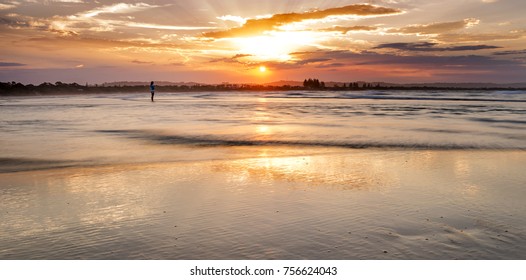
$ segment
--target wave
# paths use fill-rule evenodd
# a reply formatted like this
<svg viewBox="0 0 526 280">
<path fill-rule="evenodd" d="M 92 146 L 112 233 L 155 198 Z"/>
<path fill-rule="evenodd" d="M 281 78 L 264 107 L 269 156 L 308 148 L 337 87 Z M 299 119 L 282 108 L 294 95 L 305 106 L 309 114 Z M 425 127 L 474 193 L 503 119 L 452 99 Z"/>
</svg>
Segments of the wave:
<svg viewBox="0 0 526 280">
<path fill-rule="evenodd" d="M 271 146 L 310 147 L 327 147 L 357 149 L 401 149 L 424 150 L 526 150 L 526 147 L 479 144 L 455 143 L 435 143 L 413 142 L 385 142 L 377 141 L 323 140 L 319 139 L 313 140 L 283 140 L 267 139 L 263 140 L 257 139 L 247 139 L 223 136 L 211 135 L 169 135 L 153 131 L 141 130 L 98 130 L 99 133 L 111 134 L 132 139 L 136 139 L 149 142 L 152 144 L 167 145 L 180 145 L 204 147 Z"/>
<path fill-rule="evenodd" d="M 243 139 L 239 137 L 211 135 L 168 135 L 154 131 L 142 130 L 98 130 L 95 132 L 140 141 L 152 145 L 159 145 L 188 147 L 193 149 L 208 148 L 253 147 L 307 148 L 314 148 L 306 151 L 324 151 L 315 149 L 318 148 L 362 149 L 403 151 L 428 150 L 443 151 L 454 150 L 465 150 L 526 151 L 526 146 L 498 145 L 459 143 L 394 142 L 335 140 L 314 139 L 292 140 L 271 140 Z M 7 173 L 42 170 L 84 167 L 93 167 L 119 164 L 165 162 L 209 160 L 213 157 L 198 157 L 193 159 L 185 158 L 184 160 L 179 158 L 151 156 L 145 154 L 141 159 L 115 156 L 108 158 L 91 158 L 87 160 L 68 160 L 25 158 L 0 158 L 0 173 Z M 447 133 L 458 133 L 454 130 L 439 130 L 436 132 Z M 507 137 L 519 140 L 525 140 L 522 137 L 511 135 Z"/>
<path fill-rule="evenodd" d="M 345 94 L 341 95 L 315 95 L 303 94 L 300 93 L 296 94 L 291 94 L 269 95 L 265 98 L 285 98 L 296 99 L 300 98 L 319 99 L 351 99 L 378 100 L 386 100 L 409 101 L 445 101 L 468 102 L 501 102 L 522 103 L 526 103 L 526 100 L 522 99 L 500 98 L 501 97 L 490 98 L 486 98 L 463 96 L 454 97 L 446 96 L 395 96 L 386 94 L 364 95 L 349 95 Z"/>
<path fill-rule="evenodd" d="M 39 170 L 62 168 L 73 167 L 81 165 L 86 165 L 85 162 L 72 161 L 56 160 L 36 159 L 32 158 L 0 158 L 0 173 L 6 173 L 26 171 Z"/>
<path fill-rule="evenodd" d="M 500 119 L 482 118 L 471 118 L 471 120 L 480 122 L 491 123 L 501 123 L 505 124 L 522 125 L 526 125 L 526 121 L 522 120 L 504 120 Z"/>
</svg>

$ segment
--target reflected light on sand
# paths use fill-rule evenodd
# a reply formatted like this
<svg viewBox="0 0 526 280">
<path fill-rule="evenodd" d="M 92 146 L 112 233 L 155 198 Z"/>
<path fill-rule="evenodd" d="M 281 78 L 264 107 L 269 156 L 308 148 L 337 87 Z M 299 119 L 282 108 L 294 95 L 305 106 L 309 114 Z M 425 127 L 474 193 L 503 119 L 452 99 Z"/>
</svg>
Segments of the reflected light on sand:
<svg viewBox="0 0 526 280">
<path fill-rule="evenodd" d="M 481 189 L 480 186 L 473 184 L 467 184 L 462 187 L 464 187 L 462 191 L 463 194 L 466 195 L 471 196 L 475 196 L 479 194 Z"/>
<path fill-rule="evenodd" d="M 267 106 L 268 106 L 266 98 L 258 98 L 257 101 L 258 103 L 256 108 L 252 117 L 253 121 L 257 123 L 261 122 L 265 123 L 271 120 L 271 116 L 269 114 Z M 270 125 L 260 124 L 255 127 L 256 140 L 265 141 L 270 140 L 270 136 L 273 134 Z"/>
<path fill-rule="evenodd" d="M 456 176 L 460 178 L 462 178 L 469 177 L 469 176 L 471 173 L 471 168 L 470 164 L 467 160 L 461 159 L 459 159 L 454 162 L 454 171 Z"/>
<path fill-rule="evenodd" d="M 261 121 L 270 119 L 269 113 L 267 111 L 266 104 L 262 104 L 262 106 L 260 106 L 256 107 L 255 113 L 254 116 L 254 120 Z"/>
<path fill-rule="evenodd" d="M 5 182 L 2 189 L 2 218 L 0 222 L 0 255 L 5 259 L 73 259 L 84 258 L 147 259 L 240 258 L 251 256 L 266 258 L 311 257 L 314 250 L 304 249 L 305 244 L 314 244 L 316 250 L 333 250 L 335 258 L 367 258 L 372 250 L 383 257 L 386 244 L 393 244 L 387 250 L 397 253 L 407 249 L 407 254 L 394 256 L 412 258 L 446 258 L 454 256 L 461 258 L 524 258 L 524 213 L 524 152 L 432 151 L 426 158 L 421 151 L 368 149 L 319 148 L 321 147 L 257 146 L 221 148 L 244 156 L 219 160 L 111 165 L 0 174 L 0 181 Z M 261 255 L 264 248 L 273 248 L 283 240 L 294 245 L 292 249 L 302 255 Z M 455 174 L 455 167 L 462 171 L 464 160 L 471 171 L 468 177 L 460 179 Z M 335 250 L 335 246 L 347 246 L 344 251 Z M 500 168 L 495 172 L 487 172 L 496 166 Z M 329 255 L 314 255 L 320 259 Z"/>
<path fill-rule="evenodd" d="M 234 174 L 233 179 L 237 182 L 248 182 L 252 181 L 273 182 L 284 182 L 295 183 L 295 188 L 308 189 L 315 187 L 323 186 L 333 189 L 341 190 L 360 189 L 369 189 L 381 187 L 389 187 L 396 179 L 386 174 L 378 164 L 388 164 L 388 162 L 374 161 L 369 161 L 358 155 L 352 158 L 335 160 L 322 155 L 318 156 L 314 155 L 278 156 L 275 155 L 281 154 L 285 155 L 290 148 L 286 147 L 274 147 L 254 150 L 254 157 L 216 164 L 212 167 L 215 172 Z"/>
<path fill-rule="evenodd" d="M 65 170 L 63 175 L 48 181 L 49 186 L 70 194 L 76 199 L 70 203 L 76 209 L 71 214 L 84 224 L 104 224 L 131 219 L 137 219 L 149 215 L 149 212 L 144 209 L 139 202 L 143 201 L 148 188 L 151 184 L 151 179 L 147 176 L 134 175 L 128 171 L 139 168 L 132 166 L 115 167 L 101 168 L 97 170 L 89 168 L 82 168 L 69 170 Z M 141 170 L 154 168 L 147 165 L 141 165 Z M 94 175 L 98 178 L 95 183 L 93 179 Z"/>
<path fill-rule="evenodd" d="M 270 130 L 269 126 L 264 125 L 260 125 L 256 127 L 256 132 L 261 135 L 266 135 L 270 134 L 271 130 Z"/>
<path fill-rule="evenodd" d="M 304 173 L 309 170 L 306 168 L 311 160 L 310 157 L 286 157 L 282 158 L 278 157 L 274 157 L 270 158 L 261 159 L 255 163 L 255 166 L 266 169 L 281 170 L 281 172 L 289 174 Z"/>
<path fill-rule="evenodd" d="M 268 99 L 267 101 L 267 98 L 263 97 L 259 97 L 258 99 L 257 97 L 257 101 L 260 103 L 267 103 Z"/>
</svg>

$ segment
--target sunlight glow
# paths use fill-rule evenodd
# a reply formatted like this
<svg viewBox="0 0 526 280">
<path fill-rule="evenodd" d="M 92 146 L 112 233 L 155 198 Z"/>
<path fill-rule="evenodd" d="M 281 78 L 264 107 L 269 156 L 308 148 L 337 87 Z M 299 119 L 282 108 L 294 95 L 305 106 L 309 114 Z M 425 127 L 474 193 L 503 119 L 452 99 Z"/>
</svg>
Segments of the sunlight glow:
<svg viewBox="0 0 526 280">
<path fill-rule="evenodd" d="M 263 61 L 267 60 L 280 61 L 287 61 L 291 59 L 290 53 L 297 51 L 301 48 L 312 45 L 315 40 L 312 32 L 279 32 L 269 32 L 263 36 L 233 38 L 229 39 L 239 51 L 239 53 L 248 54 L 252 55 L 256 61 Z"/>
<path fill-rule="evenodd" d="M 266 135 L 270 134 L 270 130 L 269 126 L 263 125 L 259 125 L 256 129 L 257 133 L 262 135 Z"/>
<path fill-rule="evenodd" d="M 186 1 L 184 5 L 176 1 L 147 1 L 25 0 L 0 1 L 0 23 L 2 42 L 0 46 L 0 80 L 31 84 L 55 81 L 97 84 L 116 81 L 139 81 L 150 75 L 155 80 L 209 84 L 233 83 L 238 84 L 265 84 L 284 85 L 284 81 L 300 85 L 305 78 L 314 78 L 328 82 L 373 81 L 392 83 L 459 83 L 464 82 L 523 83 L 526 72 L 524 49 L 526 42 L 523 14 L 516 6 L 525 0 L 482 0 L 462 1 L 446 0 L 439 4 L 429 1 L 389 0 L 375 1 L 233 1 Z M 69 73 L 70 69 L 77 69 L 74 75 Z"/>
</svg>

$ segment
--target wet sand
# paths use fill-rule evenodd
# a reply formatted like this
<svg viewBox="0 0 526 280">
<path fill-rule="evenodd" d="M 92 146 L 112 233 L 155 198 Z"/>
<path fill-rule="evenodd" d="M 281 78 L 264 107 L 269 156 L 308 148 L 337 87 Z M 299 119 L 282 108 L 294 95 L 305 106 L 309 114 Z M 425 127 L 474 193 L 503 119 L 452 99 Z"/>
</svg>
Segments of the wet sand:
<svg viewBox="0 0 526 280">
<path fill-rule="evenodd" d="M 32 170 L 17 172 L 5 170 L 0 175 L 0 259 L 526 259 L 526 171 L 526 152 L 519 150 L 439 150 L 312 148 L 269 146 L 257 147 L 224 147 L 214 149 L 235 156 L 213 160 L 173 161 L 99 165 L 43 167 L 37 164 Z"/>
</svg>

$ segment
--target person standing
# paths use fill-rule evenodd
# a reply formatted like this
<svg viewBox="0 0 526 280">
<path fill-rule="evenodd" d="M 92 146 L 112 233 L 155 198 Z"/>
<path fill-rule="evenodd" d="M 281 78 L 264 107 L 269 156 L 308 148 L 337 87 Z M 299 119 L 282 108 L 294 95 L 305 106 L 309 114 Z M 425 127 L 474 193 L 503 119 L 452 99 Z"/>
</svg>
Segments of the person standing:
<svg viewBox="0 0 526 280">
<path fill-rule="evenodd" d="M 152 103 L 154 101 L 154 97 L 155 89 L 154 81 L 151 81 L 150 85 L 151 99 Z"/>
</svg>

